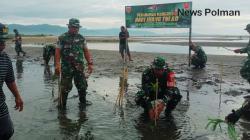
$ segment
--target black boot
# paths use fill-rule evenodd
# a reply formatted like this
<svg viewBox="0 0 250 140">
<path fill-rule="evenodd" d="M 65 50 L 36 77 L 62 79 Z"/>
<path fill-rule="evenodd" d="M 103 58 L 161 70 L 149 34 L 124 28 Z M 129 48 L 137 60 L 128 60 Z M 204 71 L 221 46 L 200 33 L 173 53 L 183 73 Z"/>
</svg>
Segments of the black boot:
<svg viewBox="0 0 250 140">
<path fill-rule="evenodd" d="M 170 115 L 172 111 L 176 108 L 177 105 L 180 101 L 182 97 L 180 94 L 176 94 L 176 96 L 175 94 L 172 100 L 171 98 L 170 102 L 169 100 L 166 106 L 165 113 L 166 116 Z"/>
<path fill-rule="evenodd" d="M 79 100 L 81 104 L 86 104 L 86 95 L 84 94 L 83 96 L 82 93 L 79 93 Z"/>
<path fill-rule="evenodd" d="M 91 102 L 87 100 L 86 99 L 86 91 L 84 92 L 78 92 L 79 96 L 79 100 L 81 105 L 92 105 L 92 102 Z"/>
</svg>

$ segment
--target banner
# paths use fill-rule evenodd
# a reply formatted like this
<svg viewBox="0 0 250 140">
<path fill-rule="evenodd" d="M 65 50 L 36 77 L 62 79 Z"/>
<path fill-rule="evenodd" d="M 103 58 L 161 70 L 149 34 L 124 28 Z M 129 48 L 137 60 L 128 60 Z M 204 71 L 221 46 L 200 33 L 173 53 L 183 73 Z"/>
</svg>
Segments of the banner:
<svg viewBox="0 0 250 140">
<path fill-rule="evenodd" d="M 129 28 L 187 28 L 191 27 L 191 14 L 179 14 L 182 13 L 189 13 L 192 9 L 192 2 L 184 2 L 182 3 L 178 3 L 160 4 L 150 5 L 130 6 L 125 6 L 125 11 L 126 27 Z"/>
</svg>

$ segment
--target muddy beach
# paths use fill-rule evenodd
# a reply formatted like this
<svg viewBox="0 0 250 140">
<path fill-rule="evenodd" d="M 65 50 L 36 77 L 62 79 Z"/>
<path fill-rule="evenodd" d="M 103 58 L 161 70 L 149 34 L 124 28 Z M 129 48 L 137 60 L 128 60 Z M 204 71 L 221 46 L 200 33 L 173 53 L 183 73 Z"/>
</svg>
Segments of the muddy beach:
<svg viewBox="0 0 250 140">
<path fill-rule="evenodd" d="M 25 102 L 24 111 L 19 113 L 12 108 L 14 100 L 9 91 L 4 87 L 8 105 L 15 127 L 15 133 L 12 139 L 17 140 L 35 139 L 40 140 L 83 139 L 108 140 L 112 139 L 119 140 L 126 140 L 137 139 L 150 140 L 154 139 L 161 140 L 218 140 L 227 140 L 226 130 L 226 126 L 223 126 L 223 133 L 218 131 L 214 132 L 205 129 L 208 118 L 219 118 L 223 119 L 232 109 L 240 107 L 244 100 L 243 97 L 249 94 L 250 90 L 248 82 L 240 77 L 239 71 L 245 56 L 227 56 L 209 55 L 207 65 L 204 70 L 194 70 L 188 67 L 187 55 L 181 54 L 153 53 L 146 53 L 132 52 L 133 61 L 128 64 L 129 73 L 128 78 L 128 87 L 123 108 L 117 108 L 114 112 L 114 106 L 116 98 L 118 94 L 119 82 L 122 66 L 122 60 L 117 51 L 91 50 L 94 61 L 94 71 L 88 80 L 89 85 L 87 98 L 94 104 L 83 109 L 78 107 L 78 100 L 75 86 L 69 96 L 67 112 L 59 112 L 56 107 L 54 100 L 57 96 L 57 80 L 52 79 L 54 70 L 52 62 L 50 62 L 50 67 L 45 68 L 42 61 L 42 48 L 26 47 L 22 48 L 27 52 L 27 56 L 17 58 L 14 49 L 9 46 L 4 50 L 11 56 L 15 73 L 17 84 Z M 145 115 L 143 109 L 136 106 L 134 100 L 135 93 L 139 90 L 142 71 L 149 66 L 154 57 L 159 55 L 165 57 L 169 65 L 176 73 L 177 85 L 181 91 L 183 97 L 182 100 L 170 117 L 166 117 L 162 113 L 156 127 Z M 237 132 L 245 139 L 249 138 L 250 123 L 242 119 L 236 126 Z"/>
</svg>

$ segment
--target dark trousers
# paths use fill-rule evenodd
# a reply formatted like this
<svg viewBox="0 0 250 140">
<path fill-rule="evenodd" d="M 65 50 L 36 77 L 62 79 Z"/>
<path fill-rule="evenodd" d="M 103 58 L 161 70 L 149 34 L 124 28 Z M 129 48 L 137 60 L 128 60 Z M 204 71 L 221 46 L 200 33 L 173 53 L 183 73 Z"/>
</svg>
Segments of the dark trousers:
<svg viewBox="0 0 250 140">
<path fill-rule="evenodd" d="M 13 134 L 14 132 L 13 124 L 9 115 L 9 114 L 1 118 L 0 119 L 0 140 L 9 140 Z"/>
</svg>

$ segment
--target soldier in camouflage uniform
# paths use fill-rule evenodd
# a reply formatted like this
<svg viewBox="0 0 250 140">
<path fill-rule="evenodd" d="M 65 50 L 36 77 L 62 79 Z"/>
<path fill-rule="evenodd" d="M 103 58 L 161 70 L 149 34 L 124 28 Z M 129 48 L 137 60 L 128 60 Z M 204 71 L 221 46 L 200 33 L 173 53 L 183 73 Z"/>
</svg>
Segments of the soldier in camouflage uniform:
<svg viewBox="0 0 250 140">
<path fill-rule="evenodd" d="M 246 119 L 250 120 L 250 96 L 246 96 L 245 98 L 245 102 L 243 103 L 242 107 L 236 110 L 236 111 L 234 110 L 225 118 L 226 120 L 227 121 L 234 124 L 243 116 L 245 116 Z M 237 49 L 233 51 L 236 53 L 247 53 L 248 55 L 247 59 L 242 67 L 240 71 L 241 76 L 245 79 L 250 83 L 250 39 L 247 47 L 241 49 Z M 248 24 L 245 29 L 250 35 L 250 24 Z"/>
<path fill-rule="evenodd" d="M 43 49 L 43 54 L 44 64 L 47 65 L 48 65 L 48 64 L 50 60 L 51 56 L 55 56 L 55 51 L 56 45 L 52 44 L 48 44 L 44 46 Z"/>
<path fill-rule="evenodd" d="M 24 54 L 23 55 L 24 57 L 26 53 L 22 50 L 22 39 L 20 34 L 19 34 L 17 29 L 14 29 L 13 31 L 15 34 L 15 39 L 13 40 L 15 43 L 15 50 L 18 56 L 19 56 L 20 52 Z"/>
<path fill-rule="evenodd" d="M 198 46 L 191 42 L 190 47 L 191 50 L 195 52 L 194 53 L 191 58 L 191 64 L 195 66 L 193 67 L 198 69 L 199 68 L 201 69 L 205 67 L 207 61 L 207 57 L 204 51 L 201 46 Z"/>
<path fill-rule="evenodd" d="M 156 79 L 158 79 L 158 92 L 157 99 L 162 99 L 164 102 L 166 106 L 165 113 L 168 116 L 171 112 L 176 106 L 180 101 L 182 97 L 180 94 L 179 89 L 176 87 L 174 82 L 174 86 L 170 86 L 168 77 L 170 72 L 174 72 L 167 66 L 166 67 L 165 59 L 161 57 L 156 57 L 153 62 L 150 68 L 148 68 L 143 72 L 142 77 L 142 90 L 140 91 L 136 94 L 136 98 L 135 100 L 137 105 L 139 105 L 144 108 L 144 111 L 149 111 L 150 107 L 152 106 L 151 104 L 156 98 L 156 93 L 154 88 L 156 83 Z"/>
<path fill-rule="evenodd" d="M 84 73 L 84 61 L 83 54 L 87 61 L 88 69 L 87 74 L 91 74 L 93 70 L 93 61 L 88 49 L 87 46 L 85 38 L 81 35 L 79 33 L 80 23 L 78 19 L 73 18 L 69 20 L 68 28 L 69 30 L 65 33 L 60 36 L 59 37 L 59 44 L 57 48 L 56 49 L 56 65 L 55 74 L 59 74 L 61 69 L 62 74 L 61 75 L 61 89 L 62 107 L 64 108 L 66 107 L 67 97 L 72 88 L 72 80 L 74 77 L 74 82 L 76 87 L 78 91 L 79 99 L 81 104 L 86 104 L 86 94 L 87 86 L 86 76 Z M 60 58 L 61 60 L 61 67 L 60 64 Z"/>
<path fill-rule="evenodd" d="M 246 79 L 250 84 L 250 39 L 249 42 L 247 46 L 247 47 L 241 49 L 237 49 L 233 51 L 236 53 L 246 53 L 248 54 L 248 58 L 247 59 L 244 63 L 244 64 L 241 69 L 240 72 L 240 73 L 242 77 L 242 78 Z M 247 30 L 250 35 L 250 24 L 248 24 L 245 30 Z"/>
</svg>

